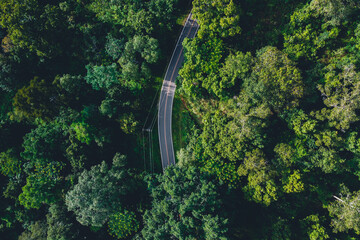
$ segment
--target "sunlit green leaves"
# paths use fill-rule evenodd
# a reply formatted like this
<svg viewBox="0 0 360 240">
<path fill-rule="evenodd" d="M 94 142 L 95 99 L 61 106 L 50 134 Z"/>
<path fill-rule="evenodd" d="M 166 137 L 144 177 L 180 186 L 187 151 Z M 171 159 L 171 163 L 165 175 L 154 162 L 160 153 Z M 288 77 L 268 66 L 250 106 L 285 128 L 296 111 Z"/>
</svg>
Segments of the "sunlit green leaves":
<svg viewBox="0 0 360 240">
<path fill-rule="evenodd" d="M 139 224 L 134 213 L 127 210 L 123 210 L 121 211 L 116 213 L 110 216 L 109 219 L 108 225 L 109 229 L 109 233 L 113 236 L 119 239 L 125 238 L 127 237 L 134 232 L 136 232 L 139 228 Z"/>
<path fill-rule="evenodd" d="M 195 0 L 193 3 L 193 11 L 194 17 L 198 20 L 200 24 L 199 37 L 202 38 L 208 33 L 211 37 L 219 36 L 224 37 L 234 36 L 241 33 L 240 21 L 241 9 L 237 2 L 232 0 L 213 0 L 209 1 L 199 0 Z"/>
<path fill-rule="evenodd" d="M 290 60 L 286 54 L 274 47 L 265 47 L 257 52 L 257 58 L 256 63 L 252 70 L 251 77 L 245 80 L 244 87 L 246 92 L 255 102 L 264 103 L 268 105 L 276 111 L 279 112 L 283 110 L 291 108 L 299 104 L 299 99 L 303 96 L 304 88 L 300 71 L 296 66 L 295 63 Z"/>
</svg>

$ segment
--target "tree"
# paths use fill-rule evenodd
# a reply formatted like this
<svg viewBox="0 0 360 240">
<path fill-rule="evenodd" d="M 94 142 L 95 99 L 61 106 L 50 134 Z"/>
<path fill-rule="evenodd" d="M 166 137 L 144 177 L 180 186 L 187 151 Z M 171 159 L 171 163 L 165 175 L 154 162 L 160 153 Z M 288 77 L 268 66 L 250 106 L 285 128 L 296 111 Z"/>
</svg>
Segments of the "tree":
<svg viewBox="0 0 360 240">
<path fill-rule="evenodd" d="M 277 158 L 274 162 L 276 163 L 276 167 L 280 169 L 281 168 L 288 168 L 292 166 L 295 162 L 295 150 L 289 145 L 285 143 L 280 143 L 275 146 L 274 150 L 275 154 L 276 152 Z"/>
<path fill-rule="evenodd" d="M 149 182 L 150 189 L 153 200 L 151 209 L 146 211 L 143 218 L 144 226 L 142 233 L 143 238 L 148 240 L 153 239 L 169 239 L 174 238 L 182 240 L 189 239 L 216 239 L 223 240 L 227 239 L 227 221 L 221 214 L 222 205 L 221 194 L 221 188 L 217 182 L 212 179 L 209 175 L 200 173 L 199 169 L 192 167 L 186 169 L 172 166 L 165 169 L 164 175 L 157 175 L 154 179 Z"/>
<path fill-rule="evenodd" d="M 148 7 L 153 19 L 153 22 L 156 22 L 159 26 L 154 27 L 154 31 L 155 31 L 159 28 L 164 27 L 167 29 L 171 29 L 175 23 L 176 17 L 179 11 L 178 3 L 181 1 L 177 0 L 154 0 L 149 2 Z"/>
<path fill-rule="evenodd" d="M 310 153 L 310 159 L 313 165 L 313 166 L 321 168 L 323 172 L 327 173 L 336 172 L 340 172 L 345 170 L 343 163 L 346 161 L 340 153 L 339 149 L 341 149 L 342 141 L 343 141 L 338 131 L 332 131 L 328 129 L 315 134 L 314 133 L 315 141 L 315 146 Z"/>
<path fill-rule="evenodd" d="M 206 34 L 210 34 L 210 37 L 219 36 L 225 38 L 229 36 L 234 36 L 241 33 L 240 21 L 241 11 L 240 7 L 237 3 L 232 0 L 214 0 L 210 1 L 202 0 L 195 0 L 193 3 L 193 10 L 194 18 L 198 20 L 200 25 L 199 36 L 201 39 Z"/>
<path fill-rule="evenodd" d="M 301 8 L 294 12 L 290 19 L 289 27 L 284 36 L 285 42 L 284 41 L 285 52 L 295 59 L 304 58 L 308 60 L 315 60 L 319 58 L 323 52 L 322 49 L 330 48 L 335 44 L 341 35 L 341 24 L 346 25 L 349 20 L 352 13 L 360 8 L 360 4 L 356 1 L 352 0 L 312 0 L 310 3 L 305 5 Z"/>
<path fill-rule="evenodd" d="M 271 234 L 271 238 L 269 239 L 284 240 L 291 240 L 293 235 L 288 221 L 279 217 L 279 218 L 275 220 L 271 227 L 270 234 Z"/>
<path fill-rule="evenodd" d="M 110 235 L 119 239 L 125 238 L 132 234 L 132 233 L 137 232 L 139 228 L 139 224 L 136 218 L 135 212 L 131 212 L 127 210 L 123 210 L 121 211 L 116 213 L 110 216 L 108 224 Z"/>
<path fill-rule="evenodd" d="M 101 116 L 97 108 L 93 105 L 89 106 L 85 106 L 81 112 L 79 117 L 72 122 L 70 128 L 70 133 L 73 133 L 77 140 L 88 145 L 89 145 L 94 141 L 98 146 L 103 147 L 106 142 L 107 144 L 110 140 L 110 136 L 107 128 L 103 128 L 100 126 L 101 122 Z"/>
<path fill-rule="evenodd" d="M 250 96 L 255 103 L 263 103 L 268 105 L 277 112 L 278 112 L 295 107 L 299 104 L 299 100 L 303 95 L 304 88 L 300 71 L 288 57 L 287 55 L 274 47 L 265 47 L 257 52 L 257 59 L 255 65 L 252 70 L 251 76 L 244 81 L 244 88 L 248 96 Z"/>
<path fill-rule="evenodd" d="M 272 202 L 277 200 L 277 187 L 275 183 L 274 178 L 275 173 L 270 167 L 268 163 L 263 152 L 258 149 L 256 149 L 251 152 L 247 152 L 244 159 L 243 163 L 239 166 L 238 171 L 239 176 L 247 176 L 248 182 L 246 186 L 243 189 L 247 196 L 252 200 L 256 202 L 264 204 L 267 206 Z"/>
<path fill-rule="evenodd" d="M 317 215 L 311 215 L 309 216 L 308 216 L 301 221 L 301 224 L 308 236 L 310 240 L 323 240 L 328 239 L 330 238 L 328 234 L 326 232 L 326 228 L 321 225 L 321 220 L 324 218 L 321 218 Z"/>
<path fill-rule="evenodd" d="M 301 180 L 301 175 L 299 171 L 297 170 L 296 170 L 285 180 L 284 191 L 286 193 L 298 193 L 304 191 L 304 185 L 302 181 Z"/>
<path fill-rule="evenodd" d="M 66 15 L 64 13 L 60 8 L 59 1 L 45 4 L 39 0 L 30 0 L 25 2 L 18 0 L 5 0 L 0 2 L 0 24 L 3 28 L 7 29 L 8 35 L 11 40 L 13 45 L 19 48 L 25 49 L 36 54 L 41 57 L 51 58 L 64 53 L 65 47 L 71 46 L 70 42 L 73 31 L 69 30 L 69 22 Z M 57 41 L 60 37 L 63 41 Z"/>
<path fill-rule="evenodd" d="M 111 64 L 113 65 L 105 66 L 94 66 L 88 65 L 86 66 L 87 72 L 87 74 L 85 78 L 86 82 L 90 84 L 95 90 L 106 89 L 107 89 L 114 85 L 119 83 L 119 77 L 120 77 L 116 64 Z"/>
<path fill-rule="evenodd" d="M 64 152 L 64 148 L 66 141 L 64 134 L 63 126 L 58 122 L 54 121 L 49 123 L 41 123 L 34 129 L 29 133 L 24 136 L 24 140 L 22 146 L 24 150 L 20 155 L 30 164 L 28 168 L 35 165 L 35 163 L 38 163 L 49 160 L 63 160 Z"/>
<path fill-rule="evenodd" d="M 0 169 L 2 174 L 9 177 L 14 177 L 20 174 L 22 170 L 22 162 L 18 155 L 17 157 L 15 151 L 12 149 L 8 149 L 7 151 L 3 152 L 0 153 L 0 163 L 1 169 Z"/>
<path fill-rule="evenodd" d="M 46 164 L 36 164 L 34 169 L 34 173 L 28 176 L 26 180 L 26 185 L 22 188 L 22 192 L 19 197 L 20 204 L 29 209 L 32 208 L 39 209 L 42 204 L 50 204 L 54 203 L 58 201 L 62 191 L 63 187 L 61 186 L 62 182 L 62 177 L 60 173 L 63 167 L 62 163 L 56 162 L 50 162 Z"/>
<path fill-rule="evenodd" d="M 268 107 L 267 108 L 264 104 L 254 108 L 252 101 L 243 93 L 235 99 L 230 99 L 220 105 L 216 110 L 208 111 L 202 120 L 204 125 L 203 130 L 200 136 L 203 152 L 199 157 L 198 161 L 203 165 L 203 169 L 208 172 L 217 175 L 219 179 L 234 186 L 239 185 L 239 176 L 237 170 L 243 159 L 246 152 L 256 148 L 263 148 L 265 143 L 266 135 L 264 131 L 267 125 L 267 119 L 271 113 Z"/>
<path fill-rule="evenodd" d="M 339 196 L 334 196 L 335 200 L 328 206 L 328 210 L 332 219 L 331 224 L 335 232 L 342 232 L 350 230 L 355 230 L 356 234 L 360 235 L 360 191 L 355 192 L 351 192 L 342 184 Z"/>
<path fill-rule="evenodd" d="M 38 127 L 34 129 L 29 133 L 25 135 L 23 145 L 24 151 L 20 154 L 24 161 L 23 167 L 25 172 L 28 176 L 26 180 L 26 185 L 21 189 L 23 190 L 19 197 L 20 203 L 27 208 L 39 208 L 43 203 L 50 204 L 58 200 L 59 195 L 63 188 L 61 185 L 63 178 L 61 173 L 65 166 L 64 147 L 65 143 L 63 127 L 57 122 L 52 122 L 48 123 L 40 123 Z"/>
<path fill-rule="evenodd" d="M 30 225 L 30 231 L 25 231 L 20 235 L 18 239 L 21 240 L 35 240 L 33 239 L 42 240 L 47 240 L 47 236 L 46 229 L 47 231 L 46 224 L 46 223 L 42 221 L 36 221 L 36 222 Z"/>
<path fill-rule="evenodd" d="M 181 88 L 190 99 L 205 97 L 210 94 L 219 97 L 225 96 L 223 88 L 227 88 L 225 84 L 220 84 L 221 81 L 218 72 L 221 67 L 221 63 L 224 53 L 224 45 L 222 40 L 218 38 L 211 38 L 207 40 L 195 38 L 195 39 L 184 41 L 185 57 L 185 62 L 183 67 L 179 72 L 181 79 Z M 207 93 L 203 91 L 207 89 Z"/>
<path fill-rule="evenodd" d="M 99 109 L 100 113 L 112 119 L 121 119 L 123 115 L 132 115 L 133 108 L 134 104 L 133 103 L 134 99 L 134 95 L 130 90 L 119 85 L 109 88 L 106 94 L 106 98 L 102 101 L 100 106 Z"/>
<path fill-rule="evenodd" d="M 70 220 L 66 215 L 67 211 L 66 207 L 61 205 L 55 204 L 54 204 L 49 207 L 49 212 L 46 216 L 47 222 L 47 240 L 69 240 L 76 239 L 77 235 L 77 233 L 73 231 L 73 225 Z"/>
<path fill-rule="evenodd" d="M 62 97 L 61 95 L 60 98 L 62 101 L 71 102 L 77 102 L 89 92 L 89 85 L 86 84 L 83 77 L 81 75 L 77 75 L 63 74 L 65 75 L 55 77 L 53 84 L 56 85 L 59 90 L 64 92 Z"/>
<path fill-rule="evenodd" d="M 357 70 L 354 63 L 352 63 L 352 56 L 341 57 L 346 53 L 341 49 L 335 53 L 335 57 L 326 68 L 325 80 L 325 84 L 317 86 L 323 97 L 324 104 L 331 110 L 326 112 L 326 116 L 329 120 L 330 125 L 335 127 L 343 131 L 349 129 L 351 123 L 355 122 L 360 120 L 357 113 L 360 108 L 360 74 Z"/>
<path fill-rule="evenodd" d="M 12 58 L 8 56 L 1 54 L 0 57 L 0 89 L 6 92 L 11 92 L 9 93 L 15 92 L 22 81 L 23 80 L 20 76 L 22 75 L 22 71 L 20 71 L 26 67 L 18 63 Z"/>
<path fill-rule="evenodd" d="M 122 52 L 123 51 L 125 46 L 124 39 L 118 39 L 114 38 L 111 34 L 108 34 L 107 39 L 106 46 L 105 44 L 106 52 L 113 60 L 117 60 L 121 56 Z"/>
<path fill-rule="evenodd" d="M 135 32 L 139 33 L 144 32 L 150 33 L 153 29 L 153 24 L 151 21 L 151 14 L 146 8 L 145 4 L 140 1 L 119 0 L 115 0 L 110 2 L 101 0 L 93 0 L 87 7 L 96 14 L 97 17 L 102 21 L 108 23 L 117 27 L 121 26 L 121 31 L 128 35 L 132 34 Z"/>
<path fill-rule="evenodd" d="M 122 71 L 122 79 L 125 81 L 121 84 L 130 89 L 138 91 L 142 89 L 142 85 L 150 78 L 150 73 L 149 64 L 156 63 L 158 59 L 160 54 L 159 50 L 158 41 L 152 37 L 139 35 L 135 35 L 134 37 L 130 39 L 126 42 L 124 50 L 119 59 L 118 62 L 120 64 Z"/>
<path fill-rule="evenodd" d="M 313 12 L 314 16 L 323 16 L 325 21 L 333 25 L 339 25 L 345 20 L 347 20 L 350 15 L 356 11 L 356 9 L 360 9 L 360 4 L 355 0 L 314 0 L 310 2 L 309 7 Z"/>
<path fill-rule="evenodd" d="M 221 89 L 229 89 L 231 93 L 236 94 L 240 92 L 240 88 L 242 84 L 244 79 L 248 77 L 254 62 L 254 58 L 252 56 L 250 52 L 245 53 L 239 52 L 234 55 L 229 55 L 225 60 L 224 66 L 220 70 L 220 74 L 221 78 L 220 85 L 219 83 Z M 237 89 L 234 91 L 230 90 Z"/>
<path fill-rule="evenodd" d="M 304 112 L 303 110 L 294 109 L 291 111 L 287 112 L 288 118 L 284 120 L 288 121 L 289 128 L 293 130 L 297 136 L 302 137 L 309 138 L 309 134 L 310 135 L 316 132 L 316 128 L 318 124 L 318 121 Z"/>
<path fill-rule="evenodd" d="M 104 161 L 99 165 L 95 165 L 89 170 L 84 170 L 80 175 L 77 184 L 66 194 L 65 201 L 69 211 L 73 211 L 76 216 L 76 219 L 83 225 L 97 227 L 102 227 L 112 214 L 116 213 L 121 208 L 129 194 L 136 190 L 136 186 L 134 181 L 124 166 L 125 166 L 125 156 L 117 154 L 113 160 L 113 165 L 110 169 Z"/>
<path fill-rule="evenodd" d="M 176 15 L 178 10 L 177 6 L 178 0 L 163 0 L 141 1 L 115 0 L 110 2 L 101 0 L 94 0 L 86 7 L 95 13 L 100 20 L 115 26 L 121 30 L 121 32 L 128 36 L 136 34 L 152 34 L 160 28 L 169 29 L 174 24 Z"/>
<path fill-rule="evenodd" d="M 36 77 L 31 80 L 29 85 L 19 89 L 14 98 L 13 105 L 14 108 L 13 113 L 13 118 L 20 120 L 27 119 L 33 122 L 36 118 L 40 118 L 44 120 L 50 120 L 57 113 L 58 107 L 55 88 L 51 84 L 44 80 L 39 78 L 40 77 Z"/>
</svg>

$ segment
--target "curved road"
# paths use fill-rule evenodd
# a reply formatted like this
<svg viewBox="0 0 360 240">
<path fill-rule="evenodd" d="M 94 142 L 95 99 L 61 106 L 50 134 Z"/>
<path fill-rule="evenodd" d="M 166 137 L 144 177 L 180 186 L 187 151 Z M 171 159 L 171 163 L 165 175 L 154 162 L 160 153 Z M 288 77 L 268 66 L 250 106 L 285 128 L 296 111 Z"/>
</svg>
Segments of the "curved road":
<svg viewBox="0 0 360 240">
<path fill-rule="evenodd" d="M 190 13 L 187 19 L 179 38 L 175 48 L 167 70 L 165 76 L 162 87 L 160 95 L 159 103 L 158 122 L 158 131 L 162 164 L 163 170 L 168 166 L 175 164 L 175 157 L 172 138 L 172 109 L 176 86 L 175 81 L 178 75 L 179 70 L 182 64 L 184 59 L 184 55 L 182 43 L 185 38 L 194 38 L 198 30 L 199 25 L 195 19 L 192 19 L 192 14 Z"/>
</svg>

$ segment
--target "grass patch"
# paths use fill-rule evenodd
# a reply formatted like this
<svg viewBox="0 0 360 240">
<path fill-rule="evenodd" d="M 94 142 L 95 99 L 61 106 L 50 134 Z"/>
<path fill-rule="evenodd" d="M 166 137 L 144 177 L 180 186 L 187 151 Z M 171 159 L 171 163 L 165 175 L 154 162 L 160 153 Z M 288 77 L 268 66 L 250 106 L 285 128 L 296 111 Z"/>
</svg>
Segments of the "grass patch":
<svg viewBox="0 0 360 240">
<path fill-rule="evenodd" d="M 176 156 L 176 152 L 183 148 L 188 144 L 192 129 L 195 124 L 191 116 L 189 111 L 186 108 L 181 98 L 178 94 L 176 94 L 174 100 L 173 110 L 172 117 L 172 125 L 173 141 L 175 154 Z"/>
</svg>

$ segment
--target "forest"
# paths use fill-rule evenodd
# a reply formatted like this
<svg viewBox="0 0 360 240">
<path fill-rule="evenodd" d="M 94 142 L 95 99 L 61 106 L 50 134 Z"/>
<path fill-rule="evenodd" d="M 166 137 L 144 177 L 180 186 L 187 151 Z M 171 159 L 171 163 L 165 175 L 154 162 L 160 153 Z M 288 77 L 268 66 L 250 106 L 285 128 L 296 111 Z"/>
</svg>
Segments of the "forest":
<svg viewBox="0 0 360 240">
<path fill-rule="evenodd" d="M 42 0 L 0 0 L 0 239 L 5 240 L 112 240 L 116 239 L 133 240 L 304 240 L 360 240 L 360 2 L 356 0 Z M 173 115 L 173 131 L 177 165 L 162 169 L 156 132 L 147 139 L 144 133 L 148 118 L 157 115 L 151 104 L 158 97 L 165 71 L 183 24 L 191 10 L 200 27 L 197 36 L 183 42 L 185 59 L 178 78 Z M 148 157 L 149 144 L 151 149 L 152 162 Z"/>
</svg>

